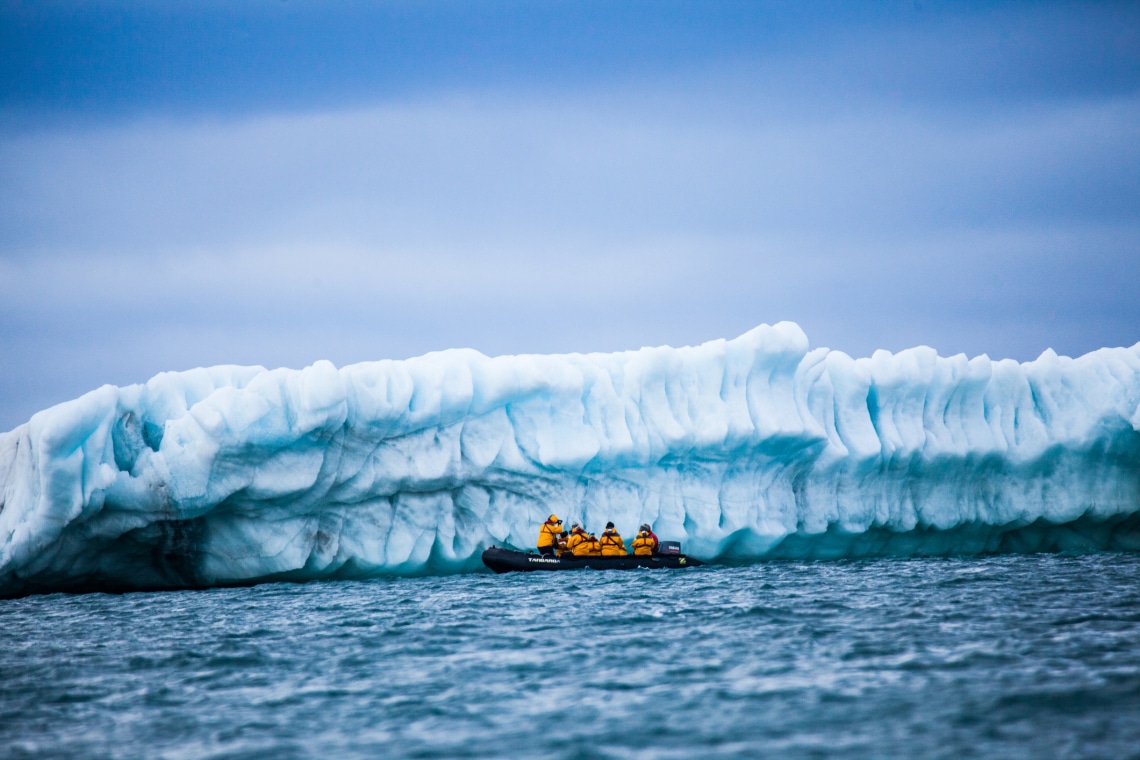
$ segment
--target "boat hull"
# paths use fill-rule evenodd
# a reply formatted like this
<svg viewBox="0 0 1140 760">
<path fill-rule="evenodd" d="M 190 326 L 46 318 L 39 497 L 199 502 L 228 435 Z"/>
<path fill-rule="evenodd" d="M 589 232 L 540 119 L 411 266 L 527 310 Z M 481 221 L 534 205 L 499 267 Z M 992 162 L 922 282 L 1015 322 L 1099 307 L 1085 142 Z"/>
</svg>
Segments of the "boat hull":
<svg viewBox="0 0 1140 760">
<path fill-rule="evenodd" d="M 495 573 L 591 569 L 596 570 L 617 570 L 682 568 L 704 565 L 702 561 L 682 555 L 668 555 L 640 556 L 632 555 L 608 557 L 579 557 L 571 556 L 555 557 L 494 547 L 490 547 L 482 553 L 483 563 Z"/>
</svg>

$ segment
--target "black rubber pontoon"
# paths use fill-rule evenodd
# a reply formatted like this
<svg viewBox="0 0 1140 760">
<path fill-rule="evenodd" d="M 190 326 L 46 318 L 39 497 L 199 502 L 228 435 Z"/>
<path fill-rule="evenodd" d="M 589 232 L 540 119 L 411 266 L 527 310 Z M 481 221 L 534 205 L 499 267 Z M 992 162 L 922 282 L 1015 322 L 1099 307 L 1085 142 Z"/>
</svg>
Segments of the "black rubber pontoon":
<svg viewBox="0 0 1140 760">
<path fill-rule="evenodd" d="M 482 552 L 483 563 L 496 573 L 542 571 L 593 569 L 598 570 L 630 570 L 640 568 L 655 569 L 692 567 L 703 565 L 701 561 L 682 554 L 672 555 L 639 556 L 633 555 L 605 557 L 545 556 L 530 552 L 524 552 L 495 547 L 491 547 Z"/>
</svg>

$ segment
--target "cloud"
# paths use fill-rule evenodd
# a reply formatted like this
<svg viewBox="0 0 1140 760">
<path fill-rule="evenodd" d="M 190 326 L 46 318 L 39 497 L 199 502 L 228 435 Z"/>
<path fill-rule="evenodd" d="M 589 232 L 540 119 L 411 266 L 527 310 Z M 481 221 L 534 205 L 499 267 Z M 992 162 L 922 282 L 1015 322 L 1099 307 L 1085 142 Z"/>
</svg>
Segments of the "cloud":
<svg viewBox="0 0 1140 760">
<path fill-rule="evenodd" d="M 6 140 L 0 151 L 9 191 L 0 239 L 10 252 L 25 246 L 131 248 L 177 244 L 216 245 L 241 239 L 259 242 L 285 237 L 334 237 L 388 244 L 453 244 L 485 229 L 516 230 L 519 235 L 621 234 L 621 230 L 676 232 L 696 228 L 815 229 L 825 219 L 846 227 L 957 226 L 1010 218 L 1127 219 L 1135 212 L 1137 99 L 1027 107 L 994 115 L 960 115 L 948 121 L 938 112 L 880 110 L 826 117 L 768 115 L 763 106 L 726 113 L 703 101 L 696 82 L 683 103 L 613 102 L 615 98 L 567 100 L 443 100 L 337 112 L 183 124 L 142 122 L 119 128 L 43 134 Z"/>
<path fill-rule="evenodd" d="M 139 382 L 159 371 L 220 362 L 298 366 L 326 357 L 340 364 L 468 345 L 490 353 L 612 350 L 733 336 L 763 321 L 798 320 L 814 342 L 861 355 L 926 343 L 942 351 L 1030 359 L 1049 346 L 1069 354 L 1139 340 L 1140 311 L 1130 287 L 1140 276 L 1140 98 L 1127 84 L 1012 85 L 1013 73 L 973 99 L 951 81 L 926 98 L 921 86 L 964 53 L 932 29 L 840 36 L 834 49 L 812 48 L 738 61 L 708 59 L 649 78 L 611 78 L 548 91 L 532 87 L 448 88 L 342 106 L 173 114 L 160 111 L 126 119 L 0 130 L 0 399 L 0 429 L 104 382 Z M 916 55 L 915 73 L 885 75 L 903 53 Z M 925 58 L 919 42 L 945 40 Z M 969 71 L 992 70 L 996 53 Z"/>
</svg>

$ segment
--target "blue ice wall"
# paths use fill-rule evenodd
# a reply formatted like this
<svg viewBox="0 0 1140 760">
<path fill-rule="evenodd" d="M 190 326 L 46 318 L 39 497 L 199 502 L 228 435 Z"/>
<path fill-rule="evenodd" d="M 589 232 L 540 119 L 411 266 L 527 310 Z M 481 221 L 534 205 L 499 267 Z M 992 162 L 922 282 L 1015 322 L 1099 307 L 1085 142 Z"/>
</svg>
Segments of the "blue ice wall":
<svg viewBox="0 0 1140 760">
<path fill-rule="evenodd" d="M 624 534 L 649 521 L 662 538 L 682 540 L 689 553 L 708 559 L 946 554 L 1004 550 L 1140 548 L 1140 346 L 1100 350 L 1074 360 L 1047 352 L 1031 363 L 939 356 L 927 347 L 857 359 L 824 348 L 812 350 L 798 325 L 783 323 L 694 347 L 655 348 L 612 354 L 488 357 L 467 349 L 337 368 L 325 361 L 301 370 L 219 367 L 158 375 L 143 386 L 105 387 L 36 415 L 0 441 L 0 593 L 72 588 L 146 588 L 476 569 L 487 544 L 532 546 L 538 524 L 551 512 L 598 529 L 611 519 Z"/>
</svg>

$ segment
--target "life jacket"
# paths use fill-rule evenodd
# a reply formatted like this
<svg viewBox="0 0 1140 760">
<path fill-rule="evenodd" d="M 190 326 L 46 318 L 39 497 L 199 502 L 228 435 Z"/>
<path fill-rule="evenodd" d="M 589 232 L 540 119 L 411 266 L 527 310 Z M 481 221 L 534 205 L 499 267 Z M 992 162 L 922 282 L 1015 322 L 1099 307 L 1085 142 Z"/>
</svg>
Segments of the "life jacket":
<svg viewBox="0 0 1140 760">
<path fill-rule="evenodd" d="M 541 548 L 558 544 L 557 543 L 558 536 L 561 532 L 561 520 L 553 523 L 548 520 L 541 525 L 536 547 Z"/>
<path fill-rule="evenodd" d="M 623 556 L 627 554 L 626 548 L 623 540 L 616 530 L 607 530 L 602 535 L 600 539 L 601 549 L 602 556 Z"/>
<path fill-rule="evenodd" d="M 596 536 L 591 535 L 587 535 L 576 545 L 573 552 L 575 556 L 602 556 L 601 547 L 599 541 Z"/>
<path fill-rule="evenodd" d="M 634 556 L 652 556 L 657 547 L 657 543 L 649 532 L 645 531 L 640 531 L 632 543 Z"/>
<path fill-rule="evenodd" d="M 567 540 L 567 550 L 571 553 L 576 553 L 574 549 L 587 539 L 587 534 L 583 529 L 579 528 L 573 530 Z"/>
</svg>

